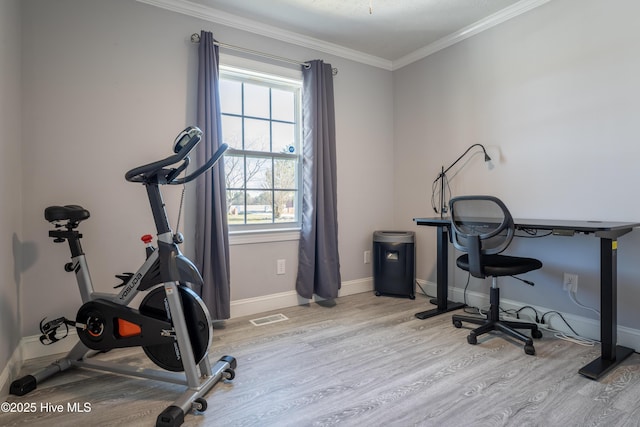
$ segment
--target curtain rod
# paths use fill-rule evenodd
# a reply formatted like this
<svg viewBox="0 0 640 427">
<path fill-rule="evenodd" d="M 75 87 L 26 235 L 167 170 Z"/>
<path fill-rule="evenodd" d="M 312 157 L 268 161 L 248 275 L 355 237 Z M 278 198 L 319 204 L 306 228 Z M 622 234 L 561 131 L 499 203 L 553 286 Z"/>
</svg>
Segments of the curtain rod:
<svg viewBox="0 0 640 427">
<path fill-rule="evenodd" d="M 293 64 L 303 66 L 308 69 L 310 66 L 310 64 L 306 62 L 301 62 L 282 57 L 277 56 L 245 48 L 227 44 L 214 41 L 214 44 L 221 48 L 225 48 L 242 52 L 271 59 L 279 61 Z M 191 43 L 200 43 L 200 35 L 196 33 L 191 35 Z M 335 76 L 338 72 L 337 68 L 332 68 L 332 74 Z"/>
</svg>

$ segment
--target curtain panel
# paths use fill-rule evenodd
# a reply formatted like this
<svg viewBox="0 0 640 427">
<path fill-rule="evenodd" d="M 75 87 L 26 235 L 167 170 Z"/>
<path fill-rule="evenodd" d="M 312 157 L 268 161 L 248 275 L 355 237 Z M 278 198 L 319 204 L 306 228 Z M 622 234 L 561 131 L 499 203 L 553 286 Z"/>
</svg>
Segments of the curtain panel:
<svg viewBox="0 0 640 427">
<path fill-rule="evenodd" d="M 202 274 L 204 282 L 202 298 L 214 320 L 228 319 L 230 315 L 230 271 L 224 164 L 224 157 L 210 171 L 197 179 L 196 184 L 195 253 L 195 264 Z M 197 167 L 209 159 L 222 143 L 222 136 L 219 91 L 219 51 L 211 32 L 202 31 L 199 46 L 197 125 L 203 132 L 203 139 L 196 149 Z"/>
<path fill-rule="evenodd" d="M 320 60 L 309 61 L 310 67 L 303 67 L 303 113 L 303 180 L 302 225 L 299 249 L 299 261 L 296 288 L 297 294 L 310 300 L 314 294 L 326 299 L 335 299 L 341 286 L 340 266 L 338 248 L 337 195 L 335 117 L 332 66 Z"/>
</svg>

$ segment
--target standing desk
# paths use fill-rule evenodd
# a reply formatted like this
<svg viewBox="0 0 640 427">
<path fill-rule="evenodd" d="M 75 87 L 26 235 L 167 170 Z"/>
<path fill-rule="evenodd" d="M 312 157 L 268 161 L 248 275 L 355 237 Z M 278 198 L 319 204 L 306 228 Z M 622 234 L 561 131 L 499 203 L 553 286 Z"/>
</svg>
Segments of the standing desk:
<svg viewBox="0 0 640 427">
<path fill-rule="evenodd" d="M 632 231 L 636 227 L 640 226 L 638 222 L 623 222 L 522 219 L 514 219 L 516 230 L 549 230 L 553 235 L 572 236 L 578 232 L 600 238 L 600 266 L 601 356 L 580 369 L 579 373 L 591 379 L 598 379 L 616 366 L 633 353 L 633 349 L 617 345 L 617 238 Z M 437 217 L 430 218 L 414 218 L 416 225 L 437 227 L 437 298 L 431 302 L 437 304 L 437 308 L 415 314 L 420 320 L 464 307 L 464 304 L 448 301 L 448 248 L 450 228 L 450 219 Z"/>
</svg>

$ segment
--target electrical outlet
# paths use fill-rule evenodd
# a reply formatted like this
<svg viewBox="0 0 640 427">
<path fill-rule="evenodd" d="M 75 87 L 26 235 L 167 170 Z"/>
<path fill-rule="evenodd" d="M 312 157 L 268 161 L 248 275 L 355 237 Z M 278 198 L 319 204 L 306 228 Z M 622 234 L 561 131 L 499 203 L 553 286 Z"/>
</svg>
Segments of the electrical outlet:
<svg viewBox="0 0 640 427">
<path fill-rule="evenodd" d="M 578 288 L 578 275 L 576 274 L 564 273 L 563 286 L 563 290 L 565 290 L 569 292 L 576 293 Z"/>
<path fill-rule="evenodd" d="M 279 275 L 284 275 L 286 270 L 286 263 L 285 259 L 278 259 L 277 262 L 276 274 Z"/>
<path fill-rule="evenodd" d="M 364 250 L 364 264 L 370 264 L 371 262 L 371 252 L 370 250 L 366 250 L 365 252 Z"/>
</svg>

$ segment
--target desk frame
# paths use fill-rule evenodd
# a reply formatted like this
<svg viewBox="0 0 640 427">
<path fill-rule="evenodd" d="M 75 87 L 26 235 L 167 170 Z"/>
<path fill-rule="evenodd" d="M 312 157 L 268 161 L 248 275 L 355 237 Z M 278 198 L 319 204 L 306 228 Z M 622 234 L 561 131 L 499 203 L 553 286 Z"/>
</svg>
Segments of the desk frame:
<svg viewBox="0 0 640 427">
<path fill-rule="evenodd" d="M 550 231 L 555 235 L 572 236 L 576 233 L 592 234 L 600 239 L 600 266 L 601 356 L 579 369 L 579 373 L 591 379 L 599 379 L 633 353 L 633 349 L 617 345 L 617 238 L 632 231 L 634 227 L 639 227 L 640 223 L 624 222 L 614 222 L 551 220 L 530 220 L 514 219 L 517 230 L 543 230 Z M 450 220 L 446 218 L 413 218 L 417 225 L 437 227 L 437 298 L 430 302 L 437 304 L 437 308 L 415 314 L 420 319 L 424 319 L 464 307 L 464 304 L 448 301 L 448 250 L 450 227 Z"/>
</svg>

